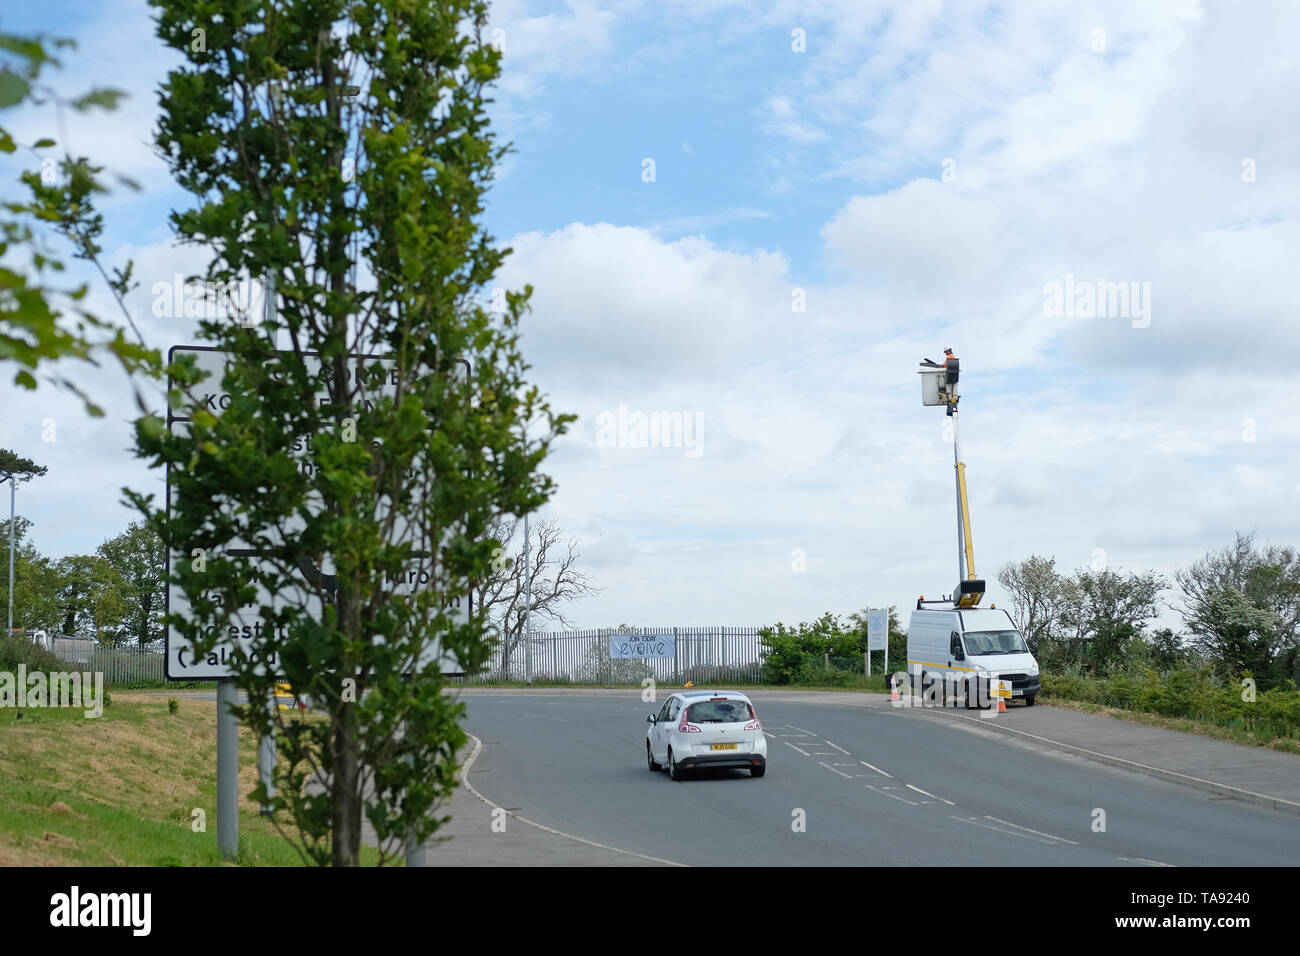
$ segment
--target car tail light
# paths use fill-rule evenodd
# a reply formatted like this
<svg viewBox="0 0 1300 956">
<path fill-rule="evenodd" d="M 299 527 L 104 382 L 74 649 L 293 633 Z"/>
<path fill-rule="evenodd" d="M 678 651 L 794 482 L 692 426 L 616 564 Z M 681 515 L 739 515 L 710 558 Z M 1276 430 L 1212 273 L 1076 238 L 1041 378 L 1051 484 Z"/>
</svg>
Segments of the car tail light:
<svg viewBox="0 0 1300 956">
<path fill-rule="evenodd" d="M 757 717 L 752 704 L 749 706 L 749 711 L 752 721 L 746 725 L 744 729 L 747 730 L 762 731 L 761 724 Z"/>
<path fill-rule="evenodd" d="M 687 716 L 688 718 L 689 708 L 683 708 L 681 720 L 678 726 L 678 731 L 682 733 L 691 733 L 693 732 L 702 733 L 702 728 L 688 723 Z"/>
</svg>

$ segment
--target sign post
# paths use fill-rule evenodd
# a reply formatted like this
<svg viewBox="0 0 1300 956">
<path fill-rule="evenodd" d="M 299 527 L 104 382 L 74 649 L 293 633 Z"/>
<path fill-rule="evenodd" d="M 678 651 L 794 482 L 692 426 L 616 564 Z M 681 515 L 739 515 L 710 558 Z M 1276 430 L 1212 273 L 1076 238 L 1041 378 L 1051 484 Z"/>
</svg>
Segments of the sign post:
<svg viewBox="0 0 1300 956">
<path fill-rule="evenodd" d="M 218 733 L 217 752 L 217 846 L 224 856 L 231 859 L 238 850 L 238 722 L 228 709 L 237 704 L 237 689 L 227 661 L 232 643 L 254 656 L 260 642 L 262 623 L 242 624 L 240 611 L 255 609 L 271 601 L 271 595 L 259 587 L 259 594 L 252 604 L 235 612 L 223 638 L 206 657 L 196 657 L 191 642 L 169 624 L 165 640 L 165 675 L 168 680 L 217 680 Z M 199 346 L 174 346 L 169 352 L 169 362 L 184 353 L 195 354 L 197 367 L 210 374 L 202 385 L 210 390 L 197 397 L 197 405 L 218 416 L 230 403 L 232 397 L 223 391 L 222 381 L 229 354 L 216 348 Z M 364 381 L 376 363 L 385 371 L 379 379 L 370 378 L 376 394 L 394 394 L 396 389 L 396 363 L 382 356 L 360 355 L 348 358 L 349 373 Z M 304 579 L 298 586 L 308 602 L 323 618 L 324 602 L 319 596 L 322 574 L 308 554 L 298 560 Z M 184 614 L 189 605 L 186 595 L 171 583 L 170 562 L 190 559 L 182 545 L 174 555 L 171 548 L 166 551 L 167 614 Z M 416 662 L 417 669 L 438 659 L 444 672 L 459 673 L 459 663 L 446 658 L 439 643 Z M 246 559 L 253 567 L 263 554 L 241 541 L 232 541 L 226 554 Z M 321 383 L 319 391 L 327 389 L 321 374 L 325 367 L 317 353 L 302 354 L 307 374 Z M 425 557 L 413 559 L 416 568 L 401 585 L 413 594 L 431 575 L 418 565 Z M 175 410 L 168 407 L 168 430 L 187 429 L 191 420 L 190 409 Z M 259 770 L 266 781 L 274 769 L 274 753 L 263 740 L 259 749 Z M 472 591 L 463 603 L 458 599 L 455 606 L 462 620 L 470 619 Z M 167 476 L 167 505 L 170 510 L 174 492 L 169 466 Z M 282 537 L 291 541 L 298 528 L 281 528 Z M 277 671 L 279 660 L 267 659 L 263 665 Z M 460 364 L 467 379 L 471 368 L 463 360 Z"/>
<path fill-rule="evenodd" d="M 869 609 L 867 615 L 868 630 L 867 647 L 867 675 L 871 675 L 870 660 L 871 652 L 875 650 L 881 650 L 885 652 L 885 658 L 882 668 L 882 672 L 888 672 L 887 644 L 888 640 L 888 609 Z"/>
</svg>

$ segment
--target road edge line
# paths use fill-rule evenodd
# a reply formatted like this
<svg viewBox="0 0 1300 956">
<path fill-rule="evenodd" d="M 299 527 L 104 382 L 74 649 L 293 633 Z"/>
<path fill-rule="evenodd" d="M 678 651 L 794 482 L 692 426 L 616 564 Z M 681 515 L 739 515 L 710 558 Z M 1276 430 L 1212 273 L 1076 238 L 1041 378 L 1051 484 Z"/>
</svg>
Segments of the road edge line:
<svg viewBox="0 0 1300 956">
<path fill-rule="evenodd" d="M 521 822 L 547 832 L 590 846 L 669 866 L 684 867 L 688 865 L 639 853 L 624 849 L 603 844 L 562 831 L 528 819 L 491 801 L 473 787 L 469 780 L 470 769 L 483 748 L 482 741 L 476 736 L 466 730 L 466 735 L 475 741 L 475 747 L 458 772 L 462 786 L 482 802 L 495 809 L 500 809 L 509 816 Z"/>
<path fill-rule="evenodd" d="M 1078 754 L 1097 762 L 1170 781 L 1204 791 L 1226 796 L 1284 812 L 1300 815 L 1300 803 L 1236 787 L 1106 754 L 1013 728 L 998 725 L 996 721 L 959 714 L 946 714 L 936 708 L 909 708 L 907 709 L 942 718 L 957 718 L 975 722 L 983 728 L 1027 738 L 1054 748 Z"/>
</svg>

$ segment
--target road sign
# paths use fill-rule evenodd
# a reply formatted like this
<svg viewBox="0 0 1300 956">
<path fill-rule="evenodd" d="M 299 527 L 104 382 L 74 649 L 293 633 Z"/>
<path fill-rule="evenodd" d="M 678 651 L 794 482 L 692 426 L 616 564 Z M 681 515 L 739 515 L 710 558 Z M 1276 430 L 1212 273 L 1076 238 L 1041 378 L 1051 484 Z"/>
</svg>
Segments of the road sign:
<svg viewBox="0 0 1300 956">
<path fill-rule="evenodd" d="M 867 648 L 869 652 L 877 650 L 887 650 L 888 628 L 888 611 L 884 609 L 869 609 L 867 614 L 868 632 Z"/>
<path fill-rule="evenodd" d="M 169 624 L 166 637 L 165 672 L 170 680 L 210 680 L 230 678 L 229 656 L 237 645 L 255 659 L 264 624 L 258 611 L 262 606 L 293 606 L 320 620 L 325 610 L 321 591 L 329 591 L 333 579 L 320 556 L 300 554 L 296 566 L 303 580 L 275 598 L 259 583 L 255 600 L 231 614 L 215 647 L 208 655 L 195 655 L 192 643 Z M 198 369 L 212 373 L 198 388 L 193 404 L 168 412 L 168 430 L 188 429 L 194 411 L 201 408 L 216 416 L 232 402 L 221 384 L 229 354 L 211 347 L 176 346 L 169 351 L 169 362 L 184 354 L 194 354 Z M 380 395 L 395 395 L 397 384 L 396 363 L 380 355 L 349 356 L 345 374 L 361 383 L 359 402 L 366 408 Z M 411 594 L 426 587 L 431 575 L 428 552 L 411 560 L 404 576 L 396 582 L 384 582 L 398 594 Z M 191 606 L 183 590 L 170 583 L 170 562 L 194 560 L 192 554 L 179 550 L 167 554 L 167 613 L 184 616 Z M 414 666 L 418 670 L 438 660 L 444 673 L 461 673 L 459 664 L 434 643 Z M 235 540 L 226 547 L 226 555 L 255 562 L 265 558 L 265 552 L 250 546 L 248 542 Z M 325 394 L 328 377 L 317 353 L 304 353 L 304 365 L 309 376 L 320 382 L 320 392 Z M 300 517 L 287 523 L 279 532 L 269 535 L 276 549 L 291 545 L 294 534 L 306 524 Z M 468 621 L 472 608 L 472 592 L 451 602 L 451 612 L 459 624 Z M 167 473 L 167 503 L 170 511 L 173 492 L 170 466 Z M 395 522 L 394 540 L 403 540 L 406 525 Z M 260 663 L 277 672 L 279 661 L 273 656 Z M 458 363 L 467 379 L 470 371 L 468 362 Z M 310 453 L 308 444 L 301 450 L 305 458 Z"/>
</svg>

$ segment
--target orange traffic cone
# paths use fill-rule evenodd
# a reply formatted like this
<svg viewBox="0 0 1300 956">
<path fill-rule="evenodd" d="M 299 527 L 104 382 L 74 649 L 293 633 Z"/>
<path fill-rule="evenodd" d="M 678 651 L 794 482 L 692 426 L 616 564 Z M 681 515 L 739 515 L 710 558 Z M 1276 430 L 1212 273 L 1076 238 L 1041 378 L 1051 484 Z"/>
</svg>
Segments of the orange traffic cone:
<svg viewBox="0 0 1300 956">
<path fill-rule="evenodd" d="M 688 680 L 683 686 L 686 687 L 694 687 L 693 682 Z"/>
<path fill-rule="evenodd" d="M 998 712 L 1003 714 L 1007 710 L 1004 698 L 999 697 L 998 704 Z"/>
</svg>

